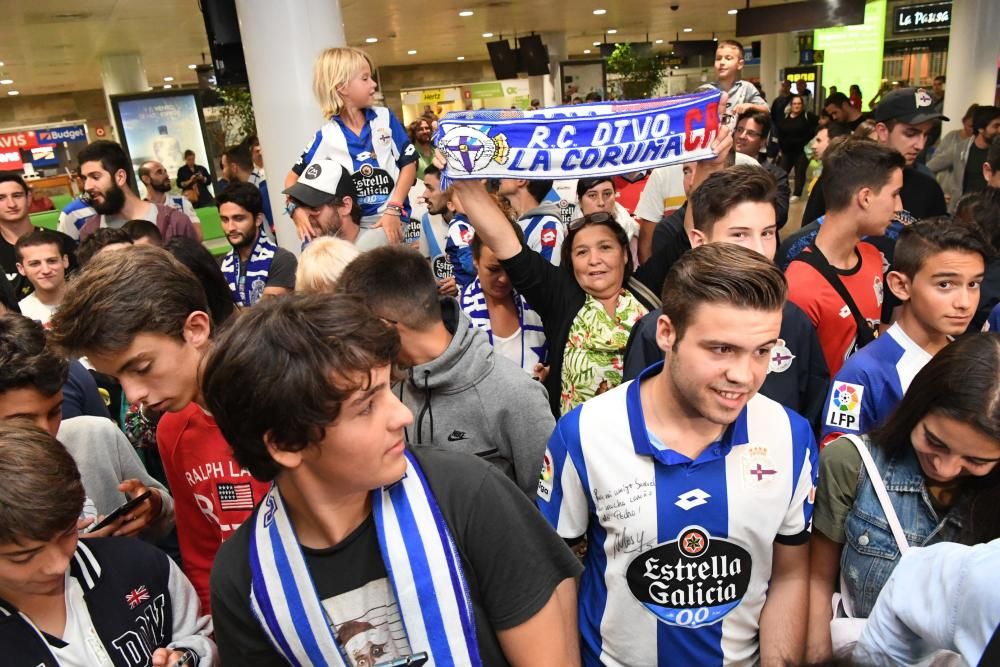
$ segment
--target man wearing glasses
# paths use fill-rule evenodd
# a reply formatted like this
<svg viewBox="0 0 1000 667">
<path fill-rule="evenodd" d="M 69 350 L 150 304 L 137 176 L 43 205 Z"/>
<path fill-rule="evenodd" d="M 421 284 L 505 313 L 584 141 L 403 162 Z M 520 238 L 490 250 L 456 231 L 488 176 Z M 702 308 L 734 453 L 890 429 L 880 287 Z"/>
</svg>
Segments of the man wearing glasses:
<svg viewBox="0 0 1000 667">
<path fill-rule="evenodd" d="M 787 221 L 790 195 L 791 194 L 787 172 L 777 165 L 766 161 L 760 162 L 760 157 L 771 128 L 771 121 L 768 114 L 755 111 L 749 111 L 739 115 L 734 136 L 734 145 L 737 152 L 759 161 L 760 165 L 774 177 L 777 183 L 777 197 L 775 203 L 778 229 L 783 228 Z"/>
</svg>

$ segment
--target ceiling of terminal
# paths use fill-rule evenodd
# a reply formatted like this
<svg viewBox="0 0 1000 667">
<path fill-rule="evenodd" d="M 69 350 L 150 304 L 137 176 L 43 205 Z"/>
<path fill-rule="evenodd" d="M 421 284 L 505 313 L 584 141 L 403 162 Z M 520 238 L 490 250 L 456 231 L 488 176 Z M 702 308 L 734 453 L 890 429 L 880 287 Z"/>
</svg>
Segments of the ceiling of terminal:
<svg viewBox="0 0 1000 667">
<path fill-rule="evenodd" d="M 445 0 L 422 2 L 409 0 L 341 0 L 348 42 L 369 50 L 378 65 L 405 65 L 488 58 L 485 41 L 537 32 L 565 33 L 569 56 L 584 56 L 587 49 L 597 52 L 594 42 L 663 40 L 662 49 L 675 39 L 710 39 L 714 34 L 726 36 L 734 34 L 736 16 L 728 13 L 745 5 L 745 0 Z M 150 85 L 164 85 L 166 77 L 174 77 L 174 83 L 195 83 L 196 75 L 188 66 L 199 63 L 208 50 L 199 0 L 0 0 L 4 18 L 0 25 L 0 82 L 0 95 L 15 89 L 23 95 L 101 88 L 100 57 L 105 54 L 137 52 L 142 55 Z M 780 3 L 791 0 L 753 0 L 752 7 Z"/>
</svg>

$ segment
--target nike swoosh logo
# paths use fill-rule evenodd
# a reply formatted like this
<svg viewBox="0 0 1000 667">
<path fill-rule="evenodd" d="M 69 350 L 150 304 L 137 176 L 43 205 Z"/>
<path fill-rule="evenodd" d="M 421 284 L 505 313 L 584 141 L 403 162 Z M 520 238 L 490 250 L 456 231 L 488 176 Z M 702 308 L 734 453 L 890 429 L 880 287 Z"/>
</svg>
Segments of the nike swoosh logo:
<svg viewBox="0 0 1000 667">
<path fill-rule="evenodd" d="M 453 442 L 468 439 L 464 432 L 453 432 L 448 436 L 447 441 Z"/>
</svg>

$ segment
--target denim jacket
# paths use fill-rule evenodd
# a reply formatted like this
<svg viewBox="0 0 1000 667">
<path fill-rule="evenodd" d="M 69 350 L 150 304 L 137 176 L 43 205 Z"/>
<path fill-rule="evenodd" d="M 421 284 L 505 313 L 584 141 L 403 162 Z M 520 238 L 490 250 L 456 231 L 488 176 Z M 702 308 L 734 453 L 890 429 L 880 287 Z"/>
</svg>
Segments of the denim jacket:
<svg viewBox="0 0 1000 667">
<path fill-rule="evenodd" d="M 880 592 L 892 573 L 900 557 L 900 552 L 866 470 L 862 464 L 854 503 L 845 523 L 846 540 L 841 558 L 841 570 L 854 610 L 854 615 L 859 618 L 868 618 Z M 925 546 L 936 543 L 957 541 L 961 530 L 960 501 L 941 519 L 933 509 L 923 473 L 912 447 L 906 447 L 891 458 L 865 438 L 907 539 L 909 546 Z"/>
</svg>

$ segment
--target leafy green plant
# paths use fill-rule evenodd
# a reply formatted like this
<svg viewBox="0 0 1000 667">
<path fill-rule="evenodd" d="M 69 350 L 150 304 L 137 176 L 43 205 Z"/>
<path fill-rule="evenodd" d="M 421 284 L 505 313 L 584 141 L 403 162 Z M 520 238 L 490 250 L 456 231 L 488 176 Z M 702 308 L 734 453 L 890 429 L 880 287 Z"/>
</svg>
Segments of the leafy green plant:
<svg viewBox="0 0 1000 667">
<path fill-rule="evenodd" d="M 239 142 L 248 136 L 257 134 L 254 114 L 251 96 L 248 87 L 230 86 L 216 89 L 223 103 L 219 113 L 220 118 L 225 134 L 223 145 L 229 145 Z"/>
<path fill-rule="evenodd" d="M 607 61 L 607 72 L 621 76 L 623 93 L 627 99 L 649 98 L 659 86 L 664 78 L 665 68 L 658 55 L 642 56 L 635 54 L 629 44 L 616 44 L 615 49 Z"/>
</svg>

